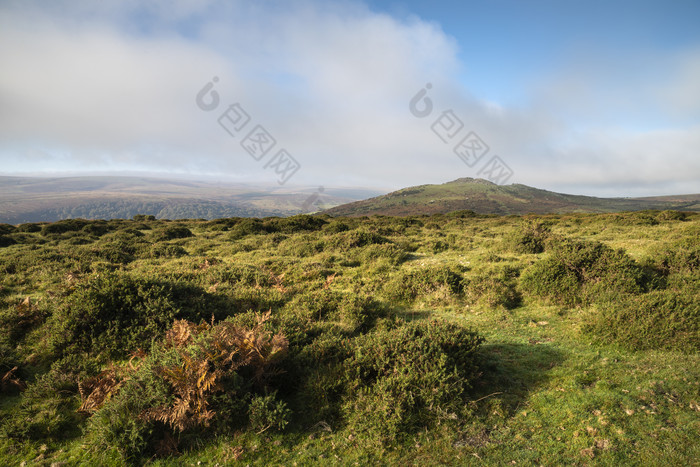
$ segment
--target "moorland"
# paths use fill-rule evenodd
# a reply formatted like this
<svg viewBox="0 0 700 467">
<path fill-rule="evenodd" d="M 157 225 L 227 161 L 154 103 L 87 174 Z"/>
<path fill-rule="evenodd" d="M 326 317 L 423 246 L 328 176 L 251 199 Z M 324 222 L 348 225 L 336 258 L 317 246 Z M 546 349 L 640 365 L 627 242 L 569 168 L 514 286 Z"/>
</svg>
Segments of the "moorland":
<svg viewBox="0 0 700 467">
<path fill-rule="evenodd" d="M 73 220 L 0 226 L 0 465 L 311 465 L 694 465 L 700 457 L 700 214 L 666 210 L 599 214 L 482 215 L 469 211 L 402 217 L 332 217 L 328 215 L 167 221 L 144 215 L 106 221 Z"/>
</svg>

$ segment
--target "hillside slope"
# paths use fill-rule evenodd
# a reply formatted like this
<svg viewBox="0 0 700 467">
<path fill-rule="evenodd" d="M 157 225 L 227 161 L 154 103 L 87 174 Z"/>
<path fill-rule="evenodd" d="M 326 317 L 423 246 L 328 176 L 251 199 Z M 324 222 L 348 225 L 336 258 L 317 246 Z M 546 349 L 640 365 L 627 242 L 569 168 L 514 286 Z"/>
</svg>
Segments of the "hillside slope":
<svg viewBox="0 0 700 467">
<path fill-rule="evenodd" d="M 460 210 L 470 210 L 482 214 L 497 214 L 501 215 L 534 213 L 541 214 L 561 212 L 610 212 L 648 210 L 646 209 L 700 211 L 700 195 L 691 195 L 645 198 L 601 198 L 563 194 L 535 188 L 519 184 L 500 186 L 483 179 L 461 178 L 441 185 L 423 185 L 406 188 L 378 197 L 337 206 L 323 212 L 336 216 L 388 215 L 399 216 L 444 213 Z"/>
</svg>

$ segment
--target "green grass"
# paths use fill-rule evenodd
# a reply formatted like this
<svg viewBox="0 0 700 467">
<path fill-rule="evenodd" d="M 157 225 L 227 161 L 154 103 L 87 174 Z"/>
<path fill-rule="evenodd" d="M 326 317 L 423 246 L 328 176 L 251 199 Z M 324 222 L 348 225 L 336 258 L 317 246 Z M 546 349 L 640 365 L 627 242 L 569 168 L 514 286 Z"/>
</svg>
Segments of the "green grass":
<svg viewBox="0 0 700 467">
<path fill-rule="evenodd" d="M 404 218 L 263 220 L 262 227 L 221 230 L 214 221 L 109 221 L 99 228 L 62 232 L 5 230 L 17 242 L 0 249 L 0 377 L 17 365 L 14 375 L 29 386 L 22 392 L 5 384 L 0 395 L 0 464 L 88 464 L 121 465 L 127 460 L 117 450 L 98 448 L 89 415 L 76 413 L 82 399 L 77 384 L 127 355 L 138 345 L 157 360 L 170 319 L 229 322 L 250 328 L 257 312 L 272 311 L 266 330 L 285 333 L 290 351 L 264 385 L 253 385 L 242 370 L 231 385 L 239 390 L 237 402 L 229 406 L 211 399 L 223 422 L 173 435 L 178 448 L 158 457 L 150 447 L 129 461 L 148 465 L 523 465 L 698 465 L 700 454 L 700 344 L 693 307 L 669 308 L 664 323 L 630 312 L 626 317 L 650 336 L 643 350 L 624 333 L 603 333 L 604 326 L 626 326 L 606 317 L 608 299 L 630 304 L 657 296 L 700 302 L 700 279 L 696 261 L 700 216 L 692 215 L 682 221 L 656 211 L 641 218 L 636 214 L 580 214 L 515 217 L 443 216 Z M 465 388 L 449 371 L 418 355 L 392 355 L 383 345 L 411 348 L 410 328 L 445 323 L 435 330 L 437 340 L 459 329 L 476 331 L 485 340 L 474 356 L 479 377 L 464 376 Z M 559 302 L 522 283 L 525 273 L 549 257 L 563 262 L 580 283 L 569 301 Z M 283 430 L 259 428 L 266 423 L 249 419 L 246 406 L 270 392 L 289 409 Z M 424 343 L 419 347 L 449 361 L 452 355 L 471 365 L 466 343 L 454 342 L 451 349 Z M 350 407 L 368 402 L 385 404 L 394 418 L 391 427 L 370 410 L 356 417 Z M 610 269 L 621 264 L 639 283 L 623 293 Z M 523 234 L 539 223 L 543 251 L 522 247 Z M 588 256 L 576 259 L 560 245 L 583 241 Z M 456 395 L 425 406 L 420 401 L 431 398 L 424 390 Z M 160 386 L 157 374 L 142 370 L 139 384 Z M 666 333 L 668 329 L 683 333 L 683 340 Z M 401 399 L 407 393 L 417 398 L 414 402 Z M 392 410 L 404 403 L 405 415 Z M 191 237 L 172 227 L 188 228 Z M 157 433 L 169 430 L 154 424 Z"/>
</svg>

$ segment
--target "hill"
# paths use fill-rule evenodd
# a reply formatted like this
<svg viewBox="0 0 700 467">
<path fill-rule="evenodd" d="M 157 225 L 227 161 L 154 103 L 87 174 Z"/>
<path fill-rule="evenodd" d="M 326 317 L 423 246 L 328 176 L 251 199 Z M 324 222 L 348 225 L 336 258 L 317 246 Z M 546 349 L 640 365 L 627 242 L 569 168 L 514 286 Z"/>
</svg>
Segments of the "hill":
<svg viewBox="0 0 700 467">
<path fill-rule="evenodd" d="M 317 187 L 285 188 L 216 182 L 140 177 L 99 176 L 95 177 L 58 177 L 50 178 L 28 177 L 0 177 L 0 222 L 15 224 L 27 222 L 49 222 L 70 218 L 103 219 L 130 218 L 137 214 L 153 215 L 160 219 L 203 218 L 284 216 L 313 211 L 376 195 L 376 190 L 326 188 L 320 194 Z"/>
<path fill-rule="evenodd" d="M 649 210 L 675 210 L 700 211 L 700 194 L 662 197 L 632 198 L 602 198 L 564 194 L 535 188 L 520 184 L 501 186 L 483 179 L 461 178 L 441 185 L 423 185 L 406 188 L 381 196 L 365 200 L 353 202 L 328 209 L 325 213 L 335 216 L 352 216 L 379 215 L 400 216 L 443 213 L 461 210 L 470 210 L 482 214 L 497 214 L 501 215 L 534 213 L 539 214 L 573 212 L 605 213 L 610 212 Z"/>
</svg>

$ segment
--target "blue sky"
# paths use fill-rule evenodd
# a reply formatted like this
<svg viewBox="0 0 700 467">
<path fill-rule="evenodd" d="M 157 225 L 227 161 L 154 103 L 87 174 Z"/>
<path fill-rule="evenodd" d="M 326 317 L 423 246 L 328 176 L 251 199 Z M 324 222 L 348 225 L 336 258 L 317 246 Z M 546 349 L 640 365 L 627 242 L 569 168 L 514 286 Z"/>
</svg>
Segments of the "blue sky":
<svg viewBox="0 0 700 467">
<path fill-rule="evenodd" d="M 585 50 L 618 60 L 617 66 L 625 67 L 625 60 L 640 53 L 666 51 L 670 53 L 683 48 L 697 46 L 700 41 L 700 5 L 697 1 L 653 2 L 640 0 L 626 1 L 595 0 L 591 1 L 554 0 L 544 1 L 494 1 L 472 2 L 373 2 L 372 7 L 378 10 L 407 15 L 415 14 L 424 19 L 437 22 L 446 33 L 457 40 L 459 48 L 458 56 L 465 66 L 462 83 L 472 92 L 485 98 L 507 104 L 517 104 L 527 100 L 529 86 L 543 74 L 554 72 L 576 52 Z"/>
<path fill-rule="evenodd" d="M 519 183 L 565 192 L 607 196 L 625 196 L 700 192 L 700 18 L 700 1 L 468 1 L 464 2 L 372 1 L 265 1 L 179 0 L 167 2 L 60 0 L 52 2 L 26 0 L 0 2 L 0 174 L 149 173 L 278 185 L 366 186 L 385 189 L 488 175 L 484 169 L 496 155 L 512 175 L 496 182 Z M 472 166 L 455 154 L 455 143 L 473 131 L 490 150 Z M 275 142 L 266 154 L 249 153 L 244 146 L 247 133 L 259 124 Z M 450 109 L 464 129 L 446 144 L 434 131 L 441 115 Z M 250 120 L 239 134 L 219 124 L 228 106 L 237 103 Z M 408 103 L 428 82 L 433 111 L 428 117 L 414 117 Z M 194 97 L 215 77 L 220 106 L 202 111 Z M 290 156 L 297 171 L 279 174 L 274 163 Z"/>
</svg>

